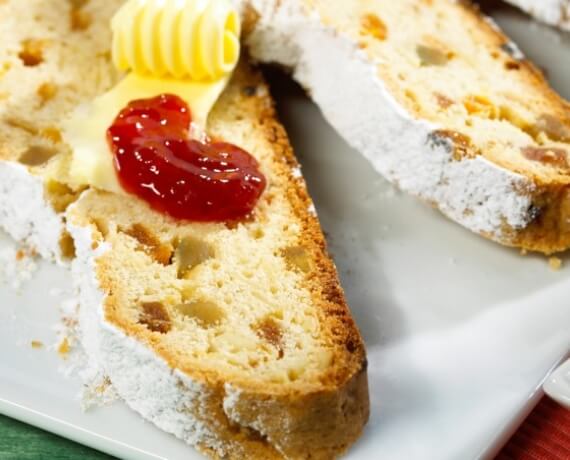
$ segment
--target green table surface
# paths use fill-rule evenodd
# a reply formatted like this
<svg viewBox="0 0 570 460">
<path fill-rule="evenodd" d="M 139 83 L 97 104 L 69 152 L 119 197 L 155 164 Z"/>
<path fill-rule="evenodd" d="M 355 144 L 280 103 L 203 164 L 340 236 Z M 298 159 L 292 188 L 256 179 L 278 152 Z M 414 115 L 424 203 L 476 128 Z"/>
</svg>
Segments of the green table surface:
<svg viewBox="0 0 570 460">
<path fill-rule="evenodd" d="M 0 415 L 0 460 L 34 460 L 38 459 L 55 460 L 111 460 L 111 457 L 47 432 L 6 417 Z"/>
</svg>

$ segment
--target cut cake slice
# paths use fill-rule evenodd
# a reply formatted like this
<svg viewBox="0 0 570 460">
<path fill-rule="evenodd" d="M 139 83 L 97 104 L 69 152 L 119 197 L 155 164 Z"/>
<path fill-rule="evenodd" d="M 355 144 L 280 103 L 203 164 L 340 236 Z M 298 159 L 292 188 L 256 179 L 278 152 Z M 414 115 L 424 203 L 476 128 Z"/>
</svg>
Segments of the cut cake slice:
<svg viewBox="0 0 570 460">
<path fill-rule="evenodd" d="M 139 200 L 89 190 L 67 211 L 67 225 L 78 249 L 73 272 L 81 287 L 81 325 L 88 354 L 97 361 L 124 400 L 144 417 L 209 454 L 223 458 L 334 458 L 358 437 L 369 414 L 364 346 L 346 305 L 333 263 L 330 259 L 314 211 L 282 127 L 275 120 L 267 90 L 260 78 L 242 65 L 211 115 L 209 130 L 214 136 L 231 140 L 256 155 L 270 184 L 262 197 L 252 221 L 237 225 L 180 223 L 156 213 Z"/>
<path fill-rule="evenodd" d="M 305 87 L 333 126 L 370 161 L 373 167 L 400 188 L 424 199 L 450 218 L 471 230 L 503 244 L 546 253 L 561 252 L 570 246 L 570 106 L 548 86 L 543 76 L 503 34 L 468 1 L 434 0 L 369 0 L 358 2 L 311 0 L 253 0 L 250 15 L 255 24 L 248 40 L 252 55 L 261 61 L 278 63 L 291 69 L 295 78 Z"/>
</svg>

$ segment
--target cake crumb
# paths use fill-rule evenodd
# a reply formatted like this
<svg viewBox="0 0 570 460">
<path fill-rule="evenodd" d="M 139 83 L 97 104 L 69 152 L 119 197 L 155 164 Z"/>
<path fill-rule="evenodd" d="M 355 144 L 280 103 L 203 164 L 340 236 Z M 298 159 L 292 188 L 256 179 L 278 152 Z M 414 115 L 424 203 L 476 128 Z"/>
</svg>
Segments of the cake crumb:
<svg viewBox="0 0 570 460">
<path fill-rule="evenodd" d="M 11 245 L 4 248 L 0 249 L 0 282 L 9 286 L 16 291 L 20 291 L 22 287 L 27 281 L 31 280 L 38 267 L 37 258 L 37 253 L 32 248 L 26 247 L 16 247 Z"/>
<path fill-rule="evenodd" d="M 78 321 L 79 307 L 77 298 L 71 297 L 60 304 L 59 309 L 61 316 L 61 321 L 54 326 L 58 339 L 55 348 L 62 359 L 59 369 L 63 376 L 70 379 L 77 379 L 83 384 L 79 396 L 82 410 L 86 411 L 92 408 L 107 406 L 118 400 L 119 397 L 111 382 L 97 362 L 89 358 L 85 351 L 79 338 L 81 334 Z"/>
<path fill-rule="evenodd" d="M 554 271 L 559 271 L 562 267 L 562 261 L 560 258 L 556 257 L 550 257 L 549 260 L 549 264 L 550 268 Z"/>
<path fill-rule="evenodd" d="M 31 343 L 31 347 L 34 349 L 40 349 L 44 346 L 42 342 L 37 340 L 32 340 Z"/>
<path fill-rule="evenodd" d="M 96 385 L 95 384 L 94 390 L 98 395 L 102 395 L 107 391 L 108 391 L 111 386 L 111 382 L 108 376 L 105 376 L 101 379 L 103 380 Z"/>
<path fill-rule="evenodd" d="M 524 256 L 528 255 L 528 250 L 524 248 L 521 248 L 520 251 L 520 255 Z"/>
<path fill-rule="evenodd" d="M 67 337 L 64 337 L 60 344 L 58 348 L 58 352 L 63 359 L 67 359 L 67 357 L 70 351 L 70 345 Z"/>
</svg>

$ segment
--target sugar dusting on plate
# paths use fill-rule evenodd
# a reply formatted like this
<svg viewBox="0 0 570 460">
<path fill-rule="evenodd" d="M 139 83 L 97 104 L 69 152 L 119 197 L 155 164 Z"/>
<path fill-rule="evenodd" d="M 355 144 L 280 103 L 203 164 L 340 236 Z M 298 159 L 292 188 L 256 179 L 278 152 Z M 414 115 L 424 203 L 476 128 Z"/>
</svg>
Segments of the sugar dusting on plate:
<svg viewBox="0 0 570 460">
<path fill-rule="evenodd" d="M 48 291 L 49 297 L 61 297 L 65 299 L 59 305 L 61 321 L 51 327 L 56 333 L 56 341 L 49 344 L 35 338 L 22 339 L 22 344 L 37 350 L 45 349 L 58 354 L 61 359 L 59 370 L 65 377 L 80 380 L 83 384 L 83 388 L 79 398 L 83 409 L 108 404 L 116 400 L 117 396 L 108 379 L 100 370 L 92 365 L 81 345 L 77 319 L 79 304 L 73 289 L 68 290 L 55 287 Z M 0 286 L 4 286 L 19 293 L 32 281 L 39 268 L 39 256 L 33 248 L 11 244 L 0 248 Z"/>
<path fill-rule="evenodd" d="M 59 370 L 66 378 L 78 380 L 83 384 L 79 398 L 82 410 L 86 411 L 92 408 L 108 405 L 117 400 L 118 396 L 109 379 L 95 363 L 89 359 L 81 343 L 81 332 L 78 321 L 79 301 L 75 298 L 70 298 L 60 304 L 61 321 L 55 327 L 58 338 L 54 347 L 62 360 Z"/>
<path fill-rule="evenodd" d="M 9 286 L 15 290 L 21 290 L 23 284 L 32 279 L 34 274 L 38 270 L 38 265 L 37 261 L 38 257 L 37 253 L 32 248 L 18 247 L 11 245 L 0 249 L 0 282 Z"/>
</svg>

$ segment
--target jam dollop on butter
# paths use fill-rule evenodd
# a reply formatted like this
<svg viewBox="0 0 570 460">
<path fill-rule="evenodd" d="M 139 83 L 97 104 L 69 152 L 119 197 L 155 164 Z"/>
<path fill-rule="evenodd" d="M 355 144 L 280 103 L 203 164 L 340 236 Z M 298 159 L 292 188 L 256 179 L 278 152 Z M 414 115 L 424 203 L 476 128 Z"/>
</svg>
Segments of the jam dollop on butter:
<svg viewBox="0 0 570 460">
<path fill-rule="evenodd" d="M 198 220 L 232 220 L 244 217 L 252 210 L 265 186 L 265 179 L 259 171 L 255 159 L 238 147 L 225 143 L 203 142 L 208 115 L 227 84 L 239 60 L 240 48 L 240 17 L 231 0 L 128 0 L 115 15 L 111 23 L 113 34 L 112 55 L 115 66 L 127 74 L 116 86 L 90 103 L 80 107 L 64 125 L 64 137 L 72 149 L 70 172 L 71 181 L 79 185 L 85 184 L 118 193 L 135 193 L 155 207 L 176 217 Z M 124 176 L 141 177 L 141 166 L 118 157 L 133 146 L 132 141 L 148 143 L 154 135 L 153 141 L 163 147 L 145 150 L 145 154 L 153 150 L 156 155 L 153 171 L 161 167 L 160 180 L 163 185 L 170 181 L 192 183 L 188 175 L 195 171 L 190 165 L 196 159 L 193 155 L 198 150 L 203 157 L 199 166 L 209 173 L 221 170 L 225 173 L 231 170 L 225 164 L 234 165 L 233 157 L 237 156 L 246 173 L 239 176 L 241 180 L 257 183 L 254 200 L 243 199 L 243 194 L 218 193 L 225 199 L 248 204 L 239 211 L 214 213 L 211 208 L 200 216 L 192 211 L 183 212 L 180 205 L 175 211 L 165 200 L 173 200 L 183 204 L 185 199 L 168 193 L 149 195 L 136 192 L 139 188 L 128 185 Z M 148 130 L 129 137 L 122 130 L 118 136 L 113 130 L 119 125 L 126 129 L 127 112 L 132 114 L 133 105 L 146 104 L 147 116 L 159 99 L 175 97 L 188 108 L 188 126 L 158 140 L 157 133 Z M 198 195 L 205 201 L 211 201 L 203 191 L 209 189 L 214 196 L 217 192 L 212 188 L 203 187 Z M 194 194 L 190 185 L 182 193 Z M 198 139 L 189 139 L 190 134 L 199 134 Z M 170 152 L 165 152 L 165 146 L 174 146 Z M 221 154 L 219 162 L 210 160 Z M 185 179 L 180 178 L 181 171 L 185 171 Z M 193 201 L 192 206 L 201 206 L 197 201 Z M 162 205 L 157 204 L 157 199 L 163 201 Z M 249 184 L 241 183 L 248 190 Z M 190 201 L 184 206 L 191 207 Z"/>
<path fill-rule="evenodd" d="M 198 221 L 232 221 L 241 219 L 251 213 L 266 185 L 266 180 L 260 172 L 257 160 L 239 147 L 225 142 L 205 142 L 188 138 L 191 115 L 188 105 L 175 95 L 164 94 L 154 98 L 132 101 L 118 116 L 108 131 L 108 140 L 115 157 L 115 164 L 121 185 L 128 191 L 142 198 L 154 208 L 177 218 Z"/>
</svg>

